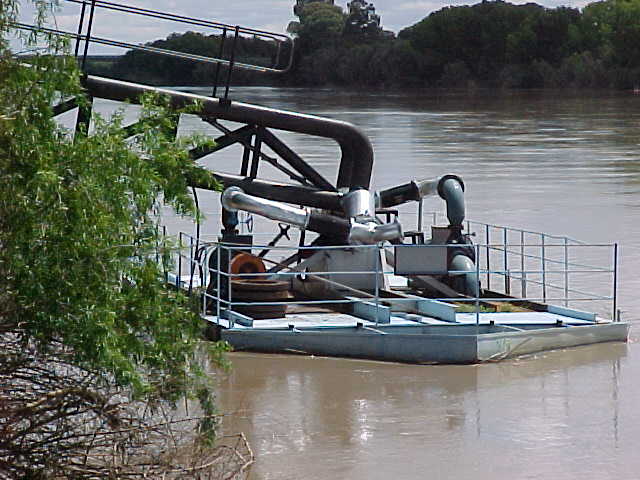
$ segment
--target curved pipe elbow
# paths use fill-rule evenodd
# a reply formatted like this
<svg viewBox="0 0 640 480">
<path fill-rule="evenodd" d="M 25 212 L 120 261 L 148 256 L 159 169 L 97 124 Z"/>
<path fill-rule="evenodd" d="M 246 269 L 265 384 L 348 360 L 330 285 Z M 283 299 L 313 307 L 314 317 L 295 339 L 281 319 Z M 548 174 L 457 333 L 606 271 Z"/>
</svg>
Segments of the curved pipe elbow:
<svg viewBox="0 0 640 480">
<path fill-rule="evenodd" d="M 447 215 L 450 225 L 455 226 L 462 226 L 465 215 L 464 184 L 459 177 L 452 175 L 443 176 L 438 185 L 438 194 L 445 200 L 447 207 Z"/>
<path fill-rule="evenodd" d="M 451 273 L 452 276 L 463 275 L 464 277 L 464 293 L 471 296 L 478 297 L 479 295 L 479 280 L 474 262 L 468 257 L 459 253 L 452 258 L 449 264 L 449 270 L 453 272 L 467 272 L 465 273 Z"/>
<path fill-rule="evenodd" d="M 180 108 L 197 104 L 201 105 L 200 115 L 249 124 L 332 139 L 338 143 L 342 156 L 337 183 L 337 187 L 362 188 L 369 188 L 374 158 L 373 148 L 369 139 L 358 127 L 346 122 L 237 102 L 226 103 L 219 99 L 183 92 L 179 92 L 90 75 L 86 77 L 85 85 L 92 96 L 114 100 L 136 102 L 144 92 L 154 92 L 170 98 L 171 107 Z"/>
<path fill-rule="evenodd" d="M 273 220 L 282 222 L 294 225 L 304 229 L 308 226 L 310 214 L 307 210 L 294 207 L 277 202 L 249 195 L 243 192 L 242 188 L 236 187 L 229 187 L 222 194 L 221 201 L 224 208 L 232 212 L 239 210 L 245 211 L 257 214 Z"/>
<path fill-rule="evenodd" d="M 348 239 L 351 244 L 373 244 L 387 241 L 392 242 L 402 238 L 402 229 L 400 224 L 396 222 L 380 225 L 373 222 L 364 223 L 352 222 Z"/>
</svg>

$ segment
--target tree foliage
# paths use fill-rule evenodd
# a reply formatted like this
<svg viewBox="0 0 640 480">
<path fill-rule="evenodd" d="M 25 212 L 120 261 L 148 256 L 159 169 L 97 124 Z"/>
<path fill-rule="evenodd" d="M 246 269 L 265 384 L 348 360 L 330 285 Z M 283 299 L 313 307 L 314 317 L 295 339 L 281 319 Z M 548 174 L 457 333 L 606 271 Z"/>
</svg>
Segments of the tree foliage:
<svg viewBox="0 0 640 480">
<path fill-rule="evenodd" d="M 605 0 L 588 4 L 582 11 L 568 7 L 547 8 L 534 3 L 516 5 L 500 0 L 484 0 L 473 5 L 445 7 L 430 14 L 415 24 L 399 32 L 398 37 L 354 35 L 344 31 L 345 16 L 341 8 L 321 2 L 307 3 L 291 30 L 297 37 L 294 68 L 287 77 L 252 77 L 240 72 L 234 73 L 234 84 L 267 83 L 275 85 L 401 86 L 428 87 L 446 86 L 535 87 L 600 87 L 633 88 L 640 85 L 640 0 Z M 170 84 L 210 84 L 212 76 L 206 69 L 166 64 L 149 54 L 129 52 L 112 71 L 123 78 Z M 203 51 L 203 35 L 188 33 L 174 36 L 152 44 L 185 51 Z M 261 47 L 257 44 L 252 46 L 259 52 Z M 207 42 L 216 42 L 211 36 Z"/>
<path fill-rule="evenodd" d="M 121 408 L 129 414 L 173 407 L 180 398 L 198 399 L 206 420 L 201 425 L 203 434 L 214 433 L 212 387 L 206 371 L 209 362 L 219 366 L 226 345 L 200 343 L 202 324 L 185 296 L 164 284 L 164 275 L 173 246 L 161 234 L 153 210 L 160 199 L 183 214 L 197 215 L 185 178 L 210 177 L 189 158 L 187 148 L 201 140 L 174 138 L 180 112 L 170 110 L 166 99 L 150 96 L 141 99 L 142 111 L 132 139 L 124 133 L 121 113 L 106 121 L 94 114 L 90 133 L 85 126 L 74 133 L 55 122 L 53 105 L 75 97 L 82 110 L 89 107 L 75 59 L 66 55 L 66 44 L 36 35 L 26 41 L 49 45 L 46 51 L 30 58 L 30 67 L 10 54 L 7 40 L 18 2 L 4 0 L 0 7 L 0 274 L 4 282 L 0 295 L 0 432 L 0 474 L 19 460 L 21 465 L 33 465 L 27 476 L 52 475 L 50 467 L 62 471 L 78 459 L 73 455 L 43 462 L 29 455 L 29 448 L 46 440 L 48 433 L 57 432 L 78 441 L 81 448 L 93 449 L 90 436 L 68 426 L 95 425 L 103 436 L 119 426 L 105 423 L 105 412 Z M 43 19 L 49 3 L 38 1 L 38 23 Z M 185 110 L 197 113 L 198 104 Z M 49 448 L 61 446 L 55 438 Z"/>
</svg>

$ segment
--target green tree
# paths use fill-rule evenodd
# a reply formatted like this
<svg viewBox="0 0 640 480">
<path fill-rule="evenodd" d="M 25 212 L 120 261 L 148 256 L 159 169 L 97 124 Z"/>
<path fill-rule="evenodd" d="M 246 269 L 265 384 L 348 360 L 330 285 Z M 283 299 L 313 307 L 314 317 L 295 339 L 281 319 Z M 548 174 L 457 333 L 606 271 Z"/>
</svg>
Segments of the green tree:
<svg viewBox="0 0 640 480">
<path fill-rule="evenodd" d="M 314 2 L 304 6 L 300 15 L 300 25 L 298 31 L 300 49 L 305 53 L 310 50 L 314 50 L 323 47 L 334 46 L 336 41 L 341 37 L 345 24 L 345 17 L 344 13 L 340 7 L 335 6 L 319 2 Z"/>
<path fill-rule="evenodd" d="M 52 105 L 74 96 L 81 106 L 86 104 L 75 59 L 64 55 L 67 46 L 49 38 L 33 35 L 30 42 L 45 41 L 50 46 L 46 53 L 32 57 L 28 67 L 8 52 L 8 39 L 16 12 L 16 1 L 3 1 L 0 7 L 0 211 L 0 274 L 3 279 L 0 306 L 1 379 L 0 400 L 0 438 L 0 473 L 7 455 L 4 442 L 17 438 L 27 446 L 43 438 L 30 436 L 39 427 L 42 435 L 59 429 L 66 414 L 57 409 L 70 404 L 69 395 L 93 406 L 74 412 L 106 411 L 100 392 L 109 385 L 119 386 L 119 398 L 130 397 L 157 405 L 171 405 L 185 396 L 199 399 L 206 415 L 213 413 L 212 388 L 205 369 L 208 359 L 219 365 L 225 344 L 208 344 L 208 355 L 199 355 L 202 324 L 183 294 L 165 286 L 163 273 L 172 247 L 160 234 L 152 210 L 159 198 L 184 214 L 197 215 L 185 177 L 207 176 L 189 157 L 186 149 L 198 139 L 176 140 L 174 134 L 178 117 L 163 98 L 147 97 L 142 100 L 143 108 L 133 142 L 125 137 L 120 114 L 106 122 L 94 116 L 94 132 L 89 136 L 85 130 L 74 133 L 56 124 Z M 44 392 L 29 405 L 49 405 L 60 414 L 51 416 L 51 423 L 30 420 L 27 426 L 10 406 L 20 392 L 28 392 L 24 385 L 43 385 L 45 380 L 19 374 L 34 358 L 44 379 L 58 378 L 64 384 L 72 379 L 63 372 L 85 372 L 87 381 L 73 388 Z M 53 458 L 29 467 L 45 476 L 47 467 L 65 461 Z M 48 3 L 38 2 L 40 22 Z M 18 422 L 6 423 L 12 414 Z M 212 423 L 201 425 L 211 432 Z M 62 395 L 61 403 L 50 403 Z M 197 112 L 197 104 L 187 110 Z"/>
</svg>

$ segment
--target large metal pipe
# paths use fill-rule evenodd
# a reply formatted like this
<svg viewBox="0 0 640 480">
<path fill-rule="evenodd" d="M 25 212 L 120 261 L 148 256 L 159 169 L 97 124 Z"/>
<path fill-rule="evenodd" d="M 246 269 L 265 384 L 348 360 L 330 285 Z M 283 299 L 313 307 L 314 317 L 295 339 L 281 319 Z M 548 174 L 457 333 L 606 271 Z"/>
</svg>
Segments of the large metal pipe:
<svg viewBox="0 0 640 480">
<path fill-rule="evenodd" d="M 245 194 L 239 187 L 230 187 L 223 192 L 221 200 L 225 209 L 232 212 L 239 210 L 255 213 L 273 220 L 282 222 L 296 226 L 302 229 L 306 229 L 309 223 L 310 213 L 307 209 L 298 208 L 278 202 L 264 199 Z"/>
<path fill-rule="evenodd" d="M 456 180 L 461 186 L 464 192 L 464 184 L 462 180 L 458 175 L 449 174 L 433 179 L 415 180 L 408 183 L 382 190 L 378 192 L 378 205 L 383 208 L 391 207 L 411 201 L 418 201 L 427 196 L 440 194 L 440 190 L 443 183 L 450 179 Z"/>
<path fill-rule="evenodd" d="M 199 172 L 197 176 L 190 177 L 186 180 L 190 186 L 210 190 L 217 190 L 217 182 L 226 187 L 237 186 L 246 192 L 256 196 L 282 202 L 333 211 L 342 211 L 341 201 L 342 193 L 320 190 L 310 187 L 272 182 L 223 173 L 206 173 Z"/>
<path fill-rule="evenodd" d="M 443 177 L 443 181 L 440 181 L 438 185 L 438 194 L 445 200 L 447 207 L 447 215 L 450 225 L 461 227 L 465 216 L 464 185 L 458 177 L 451 176 L 447 177 Z"/>
<path fill-rule="evenodd" d="M 92 96 L 111 100 L 137 102 L 143 93 L 152 93 L 167 96 L 172 107 L 179 108 L 199 103 L 201 107 L 200 115 L 216 117 L 215 118 L 333 139 L 339 144 L 342 156 L 336 188 L 369 188 L 373 162 L 373 148 L 368 138 L 356 127 L 350 123 L 308 115 L 263 107 L 237 102 L 226 102 L 220 99 L 163 89 L 90 75 L 85 78 L 85 86 Z"/>
<path fill-rule="evenodd" d="M 342 196 L 341 203 L 346 216 L 350 218 L 368 218 L 370 219 L 375 217 L 375 208 L 374 199 L 371 193 L 365 189 L 356 189 Z"/>
<path fill-rule="evenodd" d="M 401 226 L 397 223 L 379 225 L 373 222 L 362 223 L 302 208 L 293 207 L 285 204 L 246 194 L 238 187 L 230 187 L 225 190 L 221 199 L 224 208 L 231 211 L 241 210 L 250 212 L 281 222 L 326 235 L 336 239 L 340 242 L 347 242 L 355 244 L 372 244 L 380 242 L 397 240 L 402 237 Z"/>
<path fill-rule="evenodd" d="M 455 272 L 466 272 L 464 273 L 451 273 L 452 276 L 463 275 L 464 277 L 464 293 L 470 296 L 479 297 L 479 281 L 476 270 L 476 267 L 472 259 L 465 255 L 461 254 L 456 254 L 451 260 L 449 264 L 449 270 Z"/>
<path fill-rule="evenodd" d="M 438 178 L 416 181 L 412 181 L 406 184 L 382 190 L 378 194 L 378 205 L 383 208 L 395 206 L 411 201 L 419 201 L 424 197 L 437 194 L 447 202 L 447 216 L 451 225 L 460 226 L 465 217 L 464 190 L 464 183 L 460 177 L 452 174 L 448 174 Z"/>
</svg>

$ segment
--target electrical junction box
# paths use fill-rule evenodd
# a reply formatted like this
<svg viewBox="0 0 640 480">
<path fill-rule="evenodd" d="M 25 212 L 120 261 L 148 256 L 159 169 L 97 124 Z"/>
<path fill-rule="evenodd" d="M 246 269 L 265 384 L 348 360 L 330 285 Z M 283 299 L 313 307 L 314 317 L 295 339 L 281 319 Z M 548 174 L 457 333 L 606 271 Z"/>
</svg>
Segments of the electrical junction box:
<svg viewBox="0 0 640 480">
<path fill-rule="evenodd" d="M 424 245 L 403 245 L 394 247 L 394 255 L 395 259 L 394 272 L 397 275 L 442 275 L 448 273 L 447 251 L 447 247 L 443 245 L 438 245 L 426 244 Z"/>
</svg>

